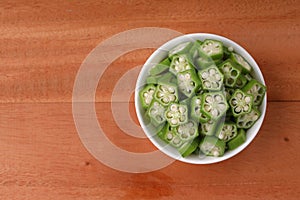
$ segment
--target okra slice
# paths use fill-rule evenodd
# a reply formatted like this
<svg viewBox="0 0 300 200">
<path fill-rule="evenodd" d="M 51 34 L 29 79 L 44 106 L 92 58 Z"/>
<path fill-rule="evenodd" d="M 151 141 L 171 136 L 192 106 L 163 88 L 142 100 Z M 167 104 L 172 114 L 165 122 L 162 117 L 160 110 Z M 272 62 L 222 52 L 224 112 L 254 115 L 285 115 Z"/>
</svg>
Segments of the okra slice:
<svg viewBox="0 0 300 200">
<path fill-rule="evenodd" d="M 233 116 L 236 117 L 251 112 L 253 103 L 253 96 L 242 91 L 243 90 L 237 89 L 229 101 L 229 103 L 232 109 Z"/>
<path fill-rule="evenodd" d="M 198 42 L 194 42 L 192 47 L 191 48 L 189 52 L 192 58 L 195 59 L 199 57 L 199 52 L 200 44 Z"/>
<path fill-rule="evenodd" d="M 139 94 L 142 106 L 145 108 L 148 108 L 150 105 L 154 97 L 154 94 L 156 90 L 156 87 L 153 85 L 147 85 L 146 87 L 141 90 Z"/>
<path fill-rule="evenodd" d="M 151 68 L 149 72 L 151 76 L 155 76 L 167 71 L 169 68 L 171 62 L 170 62 L 169 58 L 165 58 L 163 61 L 156 65 Z"/>
<path fill-rule="evenodd" d="M 147 111 L 147 113 L 150 119 L 152 124 L 157 127 L 162 124 L 166 121 L 164 114 L 166 110 L 164 106 L 157 101 L 153 100 L 149 107 Z"/>
<path fill-rule="evenodd" d="M 223 74 L 224 76 L 224 82 L 225 86 L 232 87 L 234 87 L 238 78 L 240 74 L 241 73 L 239 68 L 234 65 L 230 60 L 226 60 L 221 64 L 219 68 Z"/>
<path fill-rule="evenodd" d="M 198 90 L 201 84 L 201 83 L 197 75 L 194 70 L 195 69 L 192 69 L 181 72 L 180 71 L 177 75 L 177 81 L 179 90 L 185 95 L 185 96 L 190 97 Z"/>
<path fill-rule="evenodd" d="M 258 80 L 252 79 L 251 81 L 247 83 L 247 84 L 242 90 L 247 93 L 252 95 L 253 97 L 253 104 L 256 106 L 260 105 L 262 101 L 265 94 L 266 88 L 266 87 L 257 81 Z"/>
<path fill-rule="evenodd" d="M 198 130 L 198 124 L 200 124 L 192 120 L 190 120 L 186 123 L 173 128 L 174 131 L 176 135 L 178 135 L 181 140 L 184 141 L 189 141 L 193 139 L 199 135 Z"/>
<path fill-rule="evenodd" d="M 216 130 L 218 126 L 218 121 L 216 121 L 209 119 L 207 122 L 203 123 L 201 123 L 201 133 L 202 135 L 206 135 L 210 136 L 214 135 Z"/>
<path fill-rule="evenodd" d="M 154 95 L 154 98 L 160 103 L 164 106 L 166 106 L 170 105 L 170 103 L 179 101 L 178 100 L 178 94 L 176 85 L 169 83 L 171 84 L 161 84 L 157 85 L 156 91 Z"/>
<path fill-rule="evenodd" d="M 253 107 L 251 112 L 249 113 L 244 114 L 237 117 L 236 121 L 238 122 L 236 123 L 238 128 L 242 128 L 247 129 L 251 128 L 254 124 L 259 118 L 261 115 L 261 113 L 257 108 Z"/>
<path fill-rule="evenodd" d="M 240 74 L 236 81 L 235 88 L 242 88 L 246 85 L 248 81 L 244 75 L 242 74 Z"/>
<path fill-rule="evenodd" d="M 169 71 L 175 75 L 176 75 L 180 72 L 191 69 L 193 69 L 193 67 L 191 63 L 191 58 L 189 58 L 189 56 L 185 54 L 181 54 L 183 55 L 176 55 L 174 56 L 170 65 Z"/>
<path fill-rule="evenodd" d="M 223 46 L 222 42 L 215 40 L 207 39 L 201 44 L 199 50 L 199 54 L 204 57 L 214 59 L 212 60 L 217 60 L 222 58 L 223 56 Z"/>
<path fill-rule="evenodd" d="M 218 119 L 227 111 L 228 107 L 227 101 L 222 92 L 212 92 L 210 93 L 205 93 L 204 92 L 201 106 L 201 110 L 206 114 L 212 119 L 214 120 Z"/>
<path fill-rule="evenodd" d="M 228 150 L 233 150 L 240 146 L 241 145 L 246 141 L 246 134 L 244 129 L 239 129 L 238 133 L 237 133 L 236 137 L 235 137 L 227 143 Z"/>
<path fill-rule="evenodd" d="M 224 75 L 223 77 L 223 75 L 216 66 L 211 66 L 209 67 L 204 69 L 198 72 L 198 74 L 202 84 L 202 89 L 206 90 L 215 91 L 219 91 L 221 88 L 223 84 Z"/>
<path fill-rule="evenodd" d="M 169 123 L 171 127 L 175 127 L 186 123 L 188 120 L 188 109 L 186 105 L 183 105 L 175 103 L 171 103 L 168 107 L 165 113 L 165 118 Z"/>
<path fill-rule="evenodd" d="M 220 131 L 219 130 L 216 134 L 216 137 L 226 142 L 230 140 L 235 137 L 236 137 L 237 133 L 238 133 L 237 128 L 237 127 L 234 123 L 230 123 L 226 122 L 221 126 Z"/>
<path fill-rule="evenodd" d="M 195 62 L 196 62 L 196 67 L 197 65 L 198 69 L 203 69 L 210 66 L 215 64 L 215 62 L 210 58 L 208 58 L 201 56 L 198 58 L 197 58 Z"/>
<path fill-rule="evenodd" d="M 218 157 L 224 155 L 226 145 L 224 141 L 220 140 L 217 138 L 213 136 L 205 136 L 202 141 L 201 141 L 199 146 L 201 151 L 206 155 L 211 156 Z"/>
<path fill-rule="evenodd" d="M 210 119 L 207 114 L 206 115 L 203 111 L 202 113 L 201 107 L 202 99 L 202 95 L 196 95 L 198 96 L 194 96 L 191 100 L 190 107 L 190 112 L 191 118 L 194 118 L 192 119 L 202 122 L 200 123 L 204 123 L 206 122 Z"/>
<path fill-rule="evenodd" d="M 157 84 L 165 85 L 169 85 L 170 83 L 177 84 L 176 78 L 172 73 L 168 72 L 166 73 L 165 73 L 162 75 L 157 76 Z"/>
<path fill-rule="evenodd" d="M 236 64 L 242 68 L 242 72 L 246 74 L 247 73 L 249 73 L 252 69 L 252 68 L 248 62 L 240 55 L 236 53 L 232 52 L 231 55 L 231 57 L 230 57 L 233 61 Z"/>
<path fill-rule="evenodd" d="M 169 52 L 169 58 L 173 58 L 173 56 L 181 54 L 185 54 L 189 52 L 189 51 L 193 45 L 193 42 L 186 42 L 182 43 L 176 46 L 172 49 Z"/>
<path fill-rule="evenodd" d="M 183 156 L 181 157 L 185 157 L 193 153 L 198 147 L 200 142 L 199 138 L 197 138 L 192 141 L 186 142 L 179 148 L 178 149 L 179 153 Z"/>
<path fill-rule="evenodd" d="M 184 143 L 180 138 L 178 135 L 176 135 L 171 126 L 167 123 L 162 130 L 159 135 L 159 137 L 167 143 L 174 147 L 178 148 L 179 147 Z"/>
</svg>

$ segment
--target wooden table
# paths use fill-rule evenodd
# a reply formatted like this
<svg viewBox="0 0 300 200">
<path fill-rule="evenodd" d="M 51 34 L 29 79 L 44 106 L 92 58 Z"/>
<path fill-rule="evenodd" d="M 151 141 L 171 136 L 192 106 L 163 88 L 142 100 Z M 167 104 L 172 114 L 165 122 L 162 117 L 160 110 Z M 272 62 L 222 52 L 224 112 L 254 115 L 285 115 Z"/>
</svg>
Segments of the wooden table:
<svg viewBox="0 0 300 200">
<path fill-rule="evenodd" d="M 0 147 L 0 199 L 4 200 L 23 199 L 57 199 L 221 199 L 300 199 L 300 132 L 300 58 L 299 53 L 300 37 L 300 2 L 296 0 L 278 1 L 207 1 L 147 1 L 78 1 L 73 0 L 63 1 L 11 1 L 1 0 L 0 5 Z M 82 144 L 76 130 L 72 114 L 72 91 L 76 75 L 84 59 L 98 44 L 115 34 L 138 27 L 164 27 L 184 33 L 206 32 L 220 34 L 237 42 L 248 50 L 257 61 L 264 75 L 268 89 L 268 105 L 265 121 L 258 135 L 248 148 L 231 159 L 217 164 L 207 165 L 191 165 L 177 161 L 161 170 L 141 174 L 125 173 L 107 167 L 93 157 Z M 142 65 L 154 49 L 140 49 L 126 54 L 119 58 L 109 66 L 98 85 L 96 93 L 96 108 L 99 121 L 110 140 L 119 147 L 129 151 L 140 152 L 154 151 L 155 147 L 146 139 L 138 139 L 127 135 L 115 124 L 110 107 L 113 88 L 121 76 L 135 66 Z M 128 105 L 136 122 L 133 98 Z"/>
</svg>

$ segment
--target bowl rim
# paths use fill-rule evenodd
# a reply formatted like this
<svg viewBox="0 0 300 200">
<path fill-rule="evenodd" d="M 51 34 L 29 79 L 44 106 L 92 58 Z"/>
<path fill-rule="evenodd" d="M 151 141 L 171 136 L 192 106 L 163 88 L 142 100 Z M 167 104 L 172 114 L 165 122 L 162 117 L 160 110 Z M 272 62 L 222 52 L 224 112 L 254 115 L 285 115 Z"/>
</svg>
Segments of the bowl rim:
<svg viewBox="0 0 300 200">
<path fill-rule="evenodd" d="M 250 53 L 237 43 L 230 39 L 226 37 L 220 35 L 209 33 L 191 33 L 189 34 L 185 34 L 174 38 L 168 41 L 155 50 L 151 55 L 146 61 L 143 66 L 139 74 L 136 83 L 134 100 L 135 98 L 135 108 L 138 120 L 145 134 L 155 147 L 168 156 L 172 158 L 186 163 L 195 164 L 208 164 L 217 163 L 226 160 L 235 156 L 246 148 L 254 139 L 258 133 L 263 123 L 265 117 L 267 105 L 267 92 L 266 92 L 262 103 L 259 109 L 261 111 L 261 115 L 259 119 L 255 123 L 255 128 L 254 133 L 251 134 L 243 144 L 234 150 L 227 152 L 221 157 L 209 157 L 207 156 L 203 159 L 196 158 L 191 159 L 190 156 L 184 158 L 178 155 L 178 153 L 172 153 L 166 148 L 160 144 L 161 142 L 157 141 L 155 137 L 148 132 L 142 115 L 140 111 L 139 92 L 141 88 L 142 83 L 143 76 L 147 76 L 148 72 L 150 68 L 149 66 L 153 65 L 153 60 L 160 54 L 162 54 L 162 51 L 167 51 L 166 52 L 177 45 L 186 41 L 196 41 L 196 39 L 214 39 L 219 40 L 224 43 L 229 44 L 233 47 L 235 51 L 243 56 L 252 67 L 256 77 L 262 84 L 266 85 L 263 75 L 259 67 L 254 59 L 250 54 Z M 247 132 L 254 127 L 253 125 Z"/>
</svg>

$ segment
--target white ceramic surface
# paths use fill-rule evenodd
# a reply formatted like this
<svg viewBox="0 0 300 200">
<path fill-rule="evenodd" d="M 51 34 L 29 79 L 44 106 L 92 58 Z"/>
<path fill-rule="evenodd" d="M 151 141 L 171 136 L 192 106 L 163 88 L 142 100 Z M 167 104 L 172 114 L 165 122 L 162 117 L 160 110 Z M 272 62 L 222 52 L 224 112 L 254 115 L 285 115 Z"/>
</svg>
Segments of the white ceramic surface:
<svg viewBox="0 0 300 200">
<path fill-rule="evenodd" d="M 198 164 L 209 164 L 219 162 L 230 158 L 236 155 L 244 149 L 250 144 L 257 134 L 263 122 L 265 115 L 266 111 L 267 97 L 267 93 L 260 107 L 261 116 L 257 122 L 247 132 L 247 139 L 245 143 L 240 146 L 236 149 L 231 151 L 227 151 L 222 157 L 214 157 L 204 156 L 200 157 L 196 155 L 192 155 L 185 158 L 181 157 L 175 148 L 165 144 L 161 139 L 154 135 L 155 133 L 153 127 L 147 125 L 147 121 L 144 114 L 144 110 L 141 105 L 138 94 L 145 84 L 146 79 L 148 75 L 149 69 L 160 61 L 167 56 L 169 50 L 181 43 L 189 41 L 194 41 L 198 39 L 203 41 L 205 39 L 213 39 L 217 40 L 222 41 L 224 45 L 228 47 L 232 46 L 235 52 L 236 52 L 243 56 L 248 62 L 252 66 L 253 70 L 251 74 L 259 81 L 265 85 L 265 81 L 259 67 L 255 61 L 247 51 L 236 43 L 231 40 L 221 36 L 213 34 L 201 33 L 194 33 L 180 36 L 171 40 L 163 45 L 154 52 L 148 59 L 144 65 L 138 77 L 135 90 L 135 107 L 138 118 L 142 128 L 147 136 L 156 147 L 169 156 L 173 158 L 187 163 Z"/>
</svg>

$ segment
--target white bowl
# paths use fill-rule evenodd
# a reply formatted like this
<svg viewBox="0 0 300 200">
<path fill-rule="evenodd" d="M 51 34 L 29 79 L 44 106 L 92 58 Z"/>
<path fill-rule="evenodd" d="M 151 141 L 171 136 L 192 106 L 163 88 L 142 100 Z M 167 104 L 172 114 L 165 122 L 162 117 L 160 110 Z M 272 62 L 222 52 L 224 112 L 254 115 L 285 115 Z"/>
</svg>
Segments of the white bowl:
<svg viewBox="0 0 300 200">
<path fill-rule="evenodd" d="M 148 73 L 151 67 L 160 62 L 163 58 L 167 57 L 169 51 L 177 45 L 184 42 L 209 39 L 213 39 L 217 40 L 222 41 L 225 46 L 229 47 L 229 46 L 233 47 L 234 51 L 243 56 L 249 63 L 252 66 L 253 70 L 251 74 L 256 79 L 265 85 L 264 79 L 259 67 L 255 61 L 247 51 L 239 45 L 231 40 L 221 36 L 213 34 L 201 33 L 197 33 L 193 34 L 189 34 L 180 36 L 173 39 L 164 44 L 155 51 L 148 59 L 141 70 L 137 80 L 135 91 L 135 107 L 139 122 L 142 128 L 146 135 L 155 146 L 164 153 L 169 156 L 177 160 L 188 163 L 197 164 L 209 164 L 219 162 L 230 158 L 236 155 L 248 146 L 255 137 L 259 131 L 264 119 L 266 111 L 267 98 L 267 94 L 266 94 L 260 107 L 261 115 L 259 119 L 251 128 L 247 130 L 247 137 L 246 142 L 237 148 L 231 151 L 227 151 L 222 157 L 216 157 L 191 155 L 184 158 L 181 156 L 177 150 L 164 142 L 157 136 L 155 134 L 155 129 L 151 126 L 147 125 L 147 121 L 145 118 L 145 112 L 141 105 L 139 98 L 139 92 L 145 84 Z"/>
</svg>

